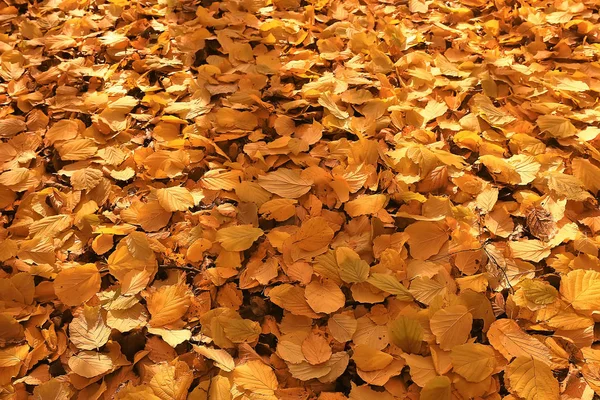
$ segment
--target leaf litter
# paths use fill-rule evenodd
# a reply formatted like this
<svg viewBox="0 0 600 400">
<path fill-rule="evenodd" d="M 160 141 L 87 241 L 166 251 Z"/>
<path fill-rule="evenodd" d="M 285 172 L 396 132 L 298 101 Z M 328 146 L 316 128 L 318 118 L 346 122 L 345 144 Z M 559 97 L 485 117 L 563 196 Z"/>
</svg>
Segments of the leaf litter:
<svg viewBox="0 0 600 400">
<path fill-rule="evenodd" d="M 600 394 L 600 350 L 596 325 L 600 308 L 600 208 L 600 132 L 597 3 L 592 1 L 416 0 L 232 0 L 222 1 L 125 0 L 93 1 L 49 0 L 40 2 L 6 1 L 0 8 L 0 240 L 0 385 L 5 399 L 324 399 L 592 399 Z"/>
</svg>

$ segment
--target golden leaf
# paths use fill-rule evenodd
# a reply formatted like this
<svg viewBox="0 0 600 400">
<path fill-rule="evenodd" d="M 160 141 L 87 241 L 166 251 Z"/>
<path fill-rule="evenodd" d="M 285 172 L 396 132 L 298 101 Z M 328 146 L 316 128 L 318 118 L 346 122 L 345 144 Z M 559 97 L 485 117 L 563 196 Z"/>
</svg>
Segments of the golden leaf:
<svg viewBox="0 0 600 400">
<path fill-rule="evenodd" d="M 423 329 L 419 322 L 416 320 L 407 316 L 400 316 L 388 325 L 390 340 L 404 351 L 408 353 L 420 353 L 422 342 L 424 338 L 424 334 Z"/>
<path fill-rule="evenodd" d="M 449 378 L 445 376 L 438 376 L 440 377 L 435 377 L 428 381 L 426 385 L 423 388 L 420 395 L 421 400 L 452 400 L 452 391 L 451 382 Z"/>
<path fill-rule="evenodd" d="M 190 192 L 186 188 L 180 187 L 171 187 L 169 188 L 159 189 L 155 192 L 159 203 L 167 212 L 184 211 L 194 206 L 194 199 Z"/>
<path fill-rule="evenodd" d="M 479 382 L 485 379 L 493 373 L 496 366 L 496 361 L 495 354 L 491 347 L 474 343 L 469 343 L 452 347 L 450 357 L 452 362 L 453 370 L 470 382 Z"/>
<path fill-rule="evenodd" d="M 219 349 L 215 349 L 204 346 L 198 346 L 194 345 L 193 348 L 196 352 L 214 361 L 216 366 L 225 371 L 228 372 L 232 371 L 235 367 L 235 363 L 233 357 L 229 353 L 224 350 Z"/>
<path fill-rule="evenodd" d="M 432 315 L 430 322 L 431 331 L 435 334 L 437 343 L 439 343 L 441 348 L 445 350 L 449 350 L 453 347 L 465 343 L 469 337 L 472 326 L 473 319 L 472 315 L 467 308 L 461 305 L 454 305 L 438 311 Z"/>
<path fill-rule="evenodd" d="M 520 397 L 529 400 L 553 400 L 559 398 L 559 385 L 550 368 L 547 364 L 530 357 L 521 356 L 514 359 L 507 369 L 507 377 L 510 389 Z"/>
<path fill-rule="evenodd" d="M 338 286 L 334 282 L 324 279 L 326 280 L 314 280 L 306 286 L 305 293 L 306 300 L 313 310 L 318 313 L 332 313 L 344 306 L 346 300 L 345 296 Z"/>
<path fill-rule="evenodd" d="M 100 289 L 101 281 L 101 277 L 97 267 L 93 264 L 83 264 L 64 269 L 60 271 L 54 281 L 54 290 L 60 301 L 69 306 L 77 306 L 91 299 Z"/>
<path fill-rule="evenodd" d="M 314 182 L 311 178 L 295 170 L 280 168 L 273 172 L 259 176 L 258 183 L 262 188 L 283 198 L 295 199 L 307 193 L 311 188 Z"/>
<path fill-rule="evenodd" d="M 600 273 L 592 270 L 582 270 L 578 269 L 570 272 L 561 278 L 560 292 L 564 299 L 567 300 L 572 307 L 577 310 L 594 310 L 600 308 Z"/>
<path fill-rule="evenodd" d="M 112 360 L 108 355 L 92 351 L 83 351 L 69 358 L 68 364 L 70 369 L 75 373 L 86 378 L 93 378 L 97 376 L 108 372 L 113 369 L 113 364 Z"/>
<path fill-rule="evenodd" d="M 187 285 L 183 283 L 179 283 L 174 285 L 163 286 L 151 294 L 147 300 L 147 306 L 151 316 L 150 325 L 154 327 L 160 327 L 175 322 L 181 318 L 186 312 L 191 303 L 191 293 Z"/>
<path fill-rule="evenodd" d="M 78 316 L 71 321 L 69 328 L 70 340 L 77 348 L 85 350 L 91 350 L 98 349 L 108 342 L 111 330 L 106 324 L 99 307 L 89 307 L 84 305 Z"/>
<path fill-rule="evenodd" d="M 249 249 L 256 240 L 264 234 L 263 230 L 259 228 L 256 228 L 250 225 L 239 225 L 223 228 L 217 231 L 216 241 L 220 243 L 223 248 L 229 251 L 243 251 Z"/>
<path fill-rule="evenodd" d="M 417 259 L 425 260 L 434 255 L 438 254 L 443 245 L 448 241 L 448 233 L 443 223 L 423 221 L 418 221 L 408 226 L 405 231 L 409 236 L 408 243 L 410 247 L 411 256 Z"/>
<path fill-rule="evenodd" d="M 550 351 L 542 342 L 527 334 L 521 329 L 515 321 L 508 319 L 502 319 L 494 322 L 491 326 L 487 334 L 489 343 L 508 360 L 519 356 L 533 357 L 545 363 L 550 363 Z"/>
<path fill-rule="evenodd" d="M 261 361 L 256 360 L 252 360 L 235 368 L 233 372 L 233 380 L 235 384 L 239 386 L 241 390 L 250 392 L 262 396 L 268 397 L 274 395 L 274 391 L 278 388 L 278 381 L 272 369 Z"/>
<path fill-rule="evenodd" d="M 357 368 L 366 371 L 373 371 L 380 370 L 388 366 L 393 361 L 393 357 L 391 355 L 375 349 L 363 344 L 355 347 L 352 358 L 356 364 Z"/>
</svg>

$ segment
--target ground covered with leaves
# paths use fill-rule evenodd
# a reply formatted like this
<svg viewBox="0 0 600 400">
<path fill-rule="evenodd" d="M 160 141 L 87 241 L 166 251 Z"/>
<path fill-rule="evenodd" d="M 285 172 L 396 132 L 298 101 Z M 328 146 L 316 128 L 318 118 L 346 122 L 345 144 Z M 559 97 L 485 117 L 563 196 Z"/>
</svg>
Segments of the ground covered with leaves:
<svg viewBox="0 0 600 400">
<path fill-rule="evenodd" d="M 597 1 L 427 0 L 231 0 L 220 2 L 185 0 L 5 0 L 0 6 L 0 399 L 238 400 L 503 399 L 552 400 L 593 399 L 600 390 L 600 270 L 600 213 L 596 197 L 600 188 L 599 17 Z"/>
</svg>

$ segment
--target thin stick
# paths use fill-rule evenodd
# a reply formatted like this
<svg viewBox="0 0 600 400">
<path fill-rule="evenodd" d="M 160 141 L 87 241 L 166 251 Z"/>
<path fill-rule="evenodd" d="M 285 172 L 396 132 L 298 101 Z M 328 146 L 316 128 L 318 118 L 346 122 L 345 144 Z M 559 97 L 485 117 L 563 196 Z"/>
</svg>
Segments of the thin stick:
<svg viewBox="0 0 600 400">
<path fill-rule="evenodd" d="M 190 272 L 198 273 L 202 273 L 202 270 L 189 266 L 182 266 L 166 264 L 162 264 L 164 265 L 158 265 L 159 268 L 170 269 L 177 269 Z M 108 273 L 109 271 L 108 267 L 98 270 L 102 274 Z"/>
</svg>

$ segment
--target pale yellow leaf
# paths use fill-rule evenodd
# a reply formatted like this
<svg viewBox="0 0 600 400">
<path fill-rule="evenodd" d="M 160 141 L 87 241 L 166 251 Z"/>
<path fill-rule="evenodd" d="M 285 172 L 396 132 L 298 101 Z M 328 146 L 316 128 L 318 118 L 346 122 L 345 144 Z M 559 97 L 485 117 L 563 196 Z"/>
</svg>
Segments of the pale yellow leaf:
<svg viewBox="0 0 600 400">
<path fill-rule="evenodd" d="M 514 241 L 509 241 L 509 246 L 513 257 L 522 259 L 524 260 L 538 262 L 550 255 L 550 247 L 539 240 L 526 240 Z"/>
<path fill-rule="evenodd" d="M 198 353 L 209 359 L 213 360 L 216 366 L 221 369 L 227 372 L 232 371 L 235 367 L 235 363 L 233 357 L 226 351 L 221 349 L 217 349 L 211 348 L 204 346 L 199 346 L 193 345 L 193 349 Z"/>
<path fill-rule="evenodd" d="M 83 351 L 69 358 L 68 365 L 74 373 L 86 378 L 92 378 L 110 371 L 113 367 L 112 359 L 106 354 L 100 353 L 93 351 Z"/>
<path fill-rule="evenodd" d="M 246 391 L 260 395 L 268 396 L 272 396 L 278 387 L 278 381 L 272 369 L 261 361 L 256 360 L 252 360 L 235 368 L 233 372 L 233 381 L 241 390 Z"/>
<path fill-rule="evenodd" d="M 185 188 L 176 186 L 157 190 L 156 195 L 159 203 L 167 212 L 185 211 L 194 206 L 194 199 L 191 193 Z"/>
</svg>

